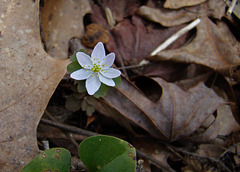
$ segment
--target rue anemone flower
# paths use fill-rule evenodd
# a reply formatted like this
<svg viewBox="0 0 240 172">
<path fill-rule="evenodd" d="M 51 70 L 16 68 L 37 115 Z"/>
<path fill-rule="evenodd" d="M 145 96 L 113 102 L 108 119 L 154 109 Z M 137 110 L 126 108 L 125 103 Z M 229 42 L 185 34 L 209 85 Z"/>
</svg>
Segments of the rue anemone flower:
<svg viewBox="0 0 240 172">
<path fill-rule="evenodd" d="M 114 53 L 110 53 L 106 55 L 103 43 L 102 42 L 98 42 L 94 48 L 92 52 L 91 57 L 83 52 L 78 52 L 76 53 L 76 57 L 78 62 L 82 67 L 82 68 L 78 70 L 73 72 L 70 76 L 72 78 L 76 80 L 85 80 L 86 78 L 86 89 L 89 95 L 92 95 L 98 91 L 102 83 L 106 84 L 108 86 L 114 87 L 115 85 L 115 81 L 114 83 L 113 78 L 117 78 L 121 75 L 120 71 L 112 67 L 113 64 L 115 59 L 115 55 Z"/>
</svg>

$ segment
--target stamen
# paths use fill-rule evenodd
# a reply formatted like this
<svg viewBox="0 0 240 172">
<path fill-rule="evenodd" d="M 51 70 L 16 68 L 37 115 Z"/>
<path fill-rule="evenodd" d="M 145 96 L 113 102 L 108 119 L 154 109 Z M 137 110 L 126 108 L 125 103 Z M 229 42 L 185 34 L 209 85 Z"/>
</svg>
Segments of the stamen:
<svg viewBox="0 0 240 172">
<path fill-rule="evenodd" d="M 99 65 L 94 64 L 94 66 L 90 69 L 94 72 L 99 72 L 101 70 L 101 66 Z"/>
</svg>

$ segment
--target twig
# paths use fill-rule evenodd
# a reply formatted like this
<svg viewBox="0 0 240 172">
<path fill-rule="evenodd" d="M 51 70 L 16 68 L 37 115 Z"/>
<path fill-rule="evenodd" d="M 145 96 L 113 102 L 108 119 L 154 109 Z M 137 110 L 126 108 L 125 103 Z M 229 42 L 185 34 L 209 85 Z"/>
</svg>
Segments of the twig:
<svg viewBox="0 0 240 172">
<path fill-rule="evenodd" d="M 185 27 L 180 30 L 176 33 L 174 34 L 166 40 L 151 53 L 150 56 L 154 56 L 155 55 L 166 48 L 172 43 L 184 34 L 192 29 L 199 24 L 201 20 L 199 18 L 195 20 Z"/>
<path fill-rule="evenodd" d="M 55 130 L 50 128 L 49 130 L 45 131 L 38 131 L 37 136 L 39 138 L 46 139 L 44 138 L 53 139 L 67 139 L 69 138 L 65 135 L 63 130 L 61 130 L 62 132 L 57 134 L 56 136 L 56 132 Z M 79 135 L 81 134 L 70 133 L 74 139 L 75 140 L 81 141 L 85 139 L 86 137 L 87 139 L 87 136 Z"/>
<path fill-rule="evenodd" d="M 124 69 L 122 68 L 126 69 L 130 69 L 139 68 L 145 66 L 147 64 L 140 64 L 136 65 L 132 65 L 128 66 L 119 67 L 116 69 Z"/>
<path fill-rule="evenodd" d="M 41 121 L 42 123 L 50 125 L 64 130 L 72 133 L 80 134 L 86 136 L 91 136 L 98 135 L 98 134 L 93 132 L 82 129 L 80 129 L 80 128 L 65 124 L 61 123 L 62 122 L 53 121 L 42 118 Z"/>
<path fill-rule="evenodd" d="M 235 6 L 237 2 L 237 0 L 232 0 L 232 1 L 227 11 L 227 15 L 231 15 Z"/>
</svg>

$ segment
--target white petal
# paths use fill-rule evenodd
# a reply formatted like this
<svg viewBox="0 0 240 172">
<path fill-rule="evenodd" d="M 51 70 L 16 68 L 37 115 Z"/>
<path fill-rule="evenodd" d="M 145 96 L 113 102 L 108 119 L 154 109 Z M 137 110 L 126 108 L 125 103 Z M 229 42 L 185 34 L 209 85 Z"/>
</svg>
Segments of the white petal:
<svg viewBox="0 0 240 172">
<path fill-rule="evenodd" d="M 72 78 L 76 80 L 83 80 L 89 78 L 90 76 L 93 72 L 90 70 L 85 69 L 81 69 L 76 71 L 75 71 L 69 76 Z"/>
<path fill-rule="evenodd" d="M 99 78 L 98 78 L 96 73 L 93 73 L 86 81 L 86 88 L 89 95 L 93 95 L 100 87 L 101 86 L 101 82 L 100 82 Z"/>
<path fill-rule="evenodd" d="M 101 71 L 100 72 L 104 77 L 111 78 L 115 78 L 120 76 L 121 74 L 122 73 L 118 70 L 113 68 L 107 68 L 109 69 L 104 69 Z"/>
<path fill-rule="evenodd" d="M 110 78 L 107 78 L 103 76 L 100 74 L 99 77 L 100 81 L 105 84 L 109 86 L 115 87 L 113 86 L 115 86 L 115 82 Z"/>
<path fill-rule="evenodd" d="M 92 64 L 90 56 L 89 56 L 86 54 L 82 52 L 77 52 L 76 55 L 78 61 L 81 66 L 86 69 L 91 69 L 93 65 Z"/>
<path fill-rule="evenodd" d="M 105 51 L 104 46 L 102 42 L 98 42 L 94 48 L 91 55 L 92 61 L 93 63 L 97 63 L 99 61 L 101 63 L 106 54 L 105 55 Z"/>
<path fill-rule="evenodd" d="M 113 65 L 115 58 L 115 53 L 112 53 L 108 54 L 105 58 L 105 60 L 104 58 L 102 63 L 103 64 L 101 64 L 103 69 L 109 68 Z"/>
</svg>

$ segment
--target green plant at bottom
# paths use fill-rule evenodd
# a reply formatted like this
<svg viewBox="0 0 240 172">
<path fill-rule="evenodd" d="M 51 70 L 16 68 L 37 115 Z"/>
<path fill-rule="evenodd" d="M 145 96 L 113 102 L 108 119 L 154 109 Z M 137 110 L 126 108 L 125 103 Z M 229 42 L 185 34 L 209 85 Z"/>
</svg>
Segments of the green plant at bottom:
<svg viewBox="0 0 240 172">
<path fill-rule="evenodd" d="M 115 137 L 102 135 L 94 136 L 89 137 L 80 143 L 78 151 L 80 158 L 86 167 L 88 168 L 89 172 L 123 172 L 121 171 L 128 172 L 135 172 L 136 166 L 136 150 L 132 145 L 125 141 L 121 139 Z M 29 163 L 23 168 L 21 172 L 69 172 L 70 168 L 71 156 L 69 151 L 63 148 L 51 148 L 53 149 L 46 150 L 41 153 L 37 156 Z"/>
<path fill-rule="evenodd" d="M 42 152 L 38 155 L 30 162 L 23 168 L 21 172 L 68 172 L 70 171 L 71 155 L 69 151 L 63 148 L 51 148 L 53 149 L 49 149 Z"/>
</svg>

